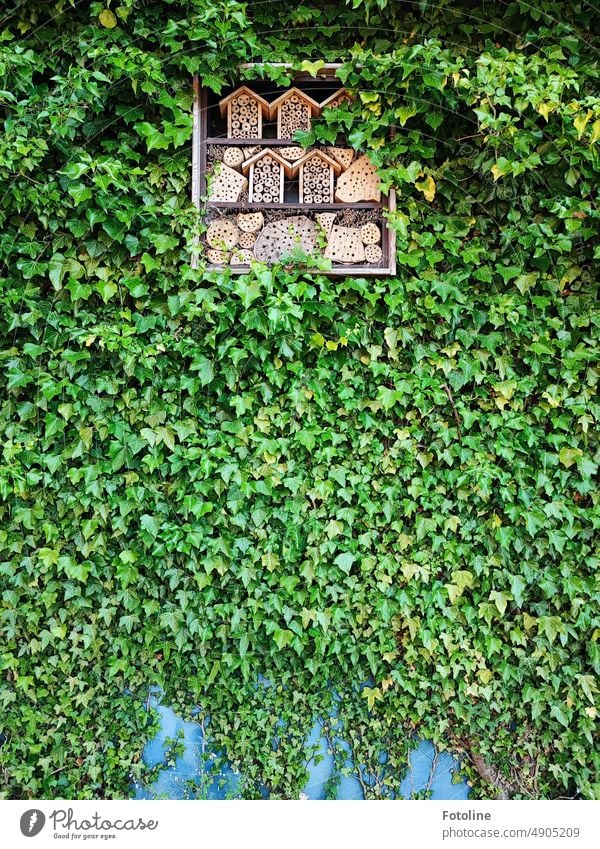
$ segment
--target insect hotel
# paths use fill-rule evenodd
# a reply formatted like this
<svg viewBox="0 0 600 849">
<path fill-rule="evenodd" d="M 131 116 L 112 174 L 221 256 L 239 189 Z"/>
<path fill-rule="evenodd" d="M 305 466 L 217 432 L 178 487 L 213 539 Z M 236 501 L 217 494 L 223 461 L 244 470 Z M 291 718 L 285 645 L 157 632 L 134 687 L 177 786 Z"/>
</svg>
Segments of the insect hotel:
<svg viewBox="0 0 600 849">
<path fill-rule="evenodd" d="M 245 272 L 253 262 L 269 264 L 299 264 L 309 270 L 319 266 L 319 273 L 335 275 L 382 276 L 395 273 L 394 233 L 386 227 L 385 211 L 396 208 L 393 189 L 384 197 L 378 172 L 368 155 L 356 153 L 342 133 L 328 144 L 304 148 L 295 133 L 309 130 L 322 113 L 353 103 L 353 96 L 335 79 L 336 65 L 326 65 L 313 77 L 299 72 L 290 87 L 282 90 L 262 78 L 234 88 L 219 99 L 195 80 L 194 119 L 193 200 L 202 213 L 205 224 L 194 257 L 196 268 L 201 262 L 214 269 L 230 266 L 234 272 Z"/>
</svg>

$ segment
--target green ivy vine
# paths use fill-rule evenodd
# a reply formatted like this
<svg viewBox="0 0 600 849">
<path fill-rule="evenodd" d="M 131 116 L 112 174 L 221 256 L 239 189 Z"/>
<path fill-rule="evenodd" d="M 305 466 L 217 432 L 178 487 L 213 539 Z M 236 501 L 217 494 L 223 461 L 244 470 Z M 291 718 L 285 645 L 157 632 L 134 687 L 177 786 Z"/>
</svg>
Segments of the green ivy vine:
<svg viewBox="0 0 600 849">
<path fill-rule="evenodd" d="M 140 747 L 153 728 L 144 704 L 154 684 L 182 711 L 198 706 L 218 744 L 244 775 L 247 795 L 297 798 L 306 774 L 305 736 L 312 720 L 326 717 L 335 691 L 355 763 L 376 772 L 382 749 L 388 752 L 386 780 L 366 784 L 367 795 L 386 796 L 398 785 L 415 734 L 462 753 L 475 797 L 598 798 L 598 753 L 594 749 L 598 661 L 598 306 L 595 277 L 600 102 L 591 5 L 584 2 L 363 2 L 241 3 L 236 0 L 106 0 L 82 4 L 61 0 L 7 0 L 0 24 L 0 380 L 2 384 L 0 487 L 0 798 L 114 798 L 130 796 L 132 778 L 145 779 Z M 398 190 L 398 210 L 388 218 L 398 241 L 398 273 L 382 280 L 332 279 L 297 266 L 255 269 L 242 276 L 190 269 L 191 247 L 202 222 L 190 202 L 191 75 L 218 93 L 239 76 L 238 65 L 267 59 L 317 73 L 322 61 L 342 61 L 341 80 L 359 95 L 352 105 L 322 119 L 305 140 L 334 141 L 339 131 L 379 165 L 385 187 Z M 266 64 L 249 72 L 280 82 L 288 71 Z"/>
</svg>

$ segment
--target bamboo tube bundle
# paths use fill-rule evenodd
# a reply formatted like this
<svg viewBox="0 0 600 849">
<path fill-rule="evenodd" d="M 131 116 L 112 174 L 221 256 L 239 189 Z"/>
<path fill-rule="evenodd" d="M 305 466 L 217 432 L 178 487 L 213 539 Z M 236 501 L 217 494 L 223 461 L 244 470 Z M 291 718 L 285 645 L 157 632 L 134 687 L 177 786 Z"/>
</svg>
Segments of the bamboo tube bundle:
<svg viewBox="0 0 600 849">
<path fill-rule="evenodd" d="M 333 94 L 321 103 L 321 110 L 324 110 L 328 108 L 336 108 L 340 106 L 344 103 L 348 103 L 352 102 L 352 97 L 344 87 Z"/>
<path fill-rule="evenodd" d="M 341 165 L 326 154 L 321 150 L 312 150 L 294 164 L 293 173 L 299 173 L 299 202 L 313 205 L 333 202 L 334 188 L 334 179 L 341 171 Z"/>
<path fill-rule="evenodd" d="M 310 130 L 311 115 L 310 108 L 307 104 L 300 101 L 298 97 L 293 96 L 282 105 L 281 110 L 281 125 L 282 129 L 281 134 L 281 138 L 292 138 L 294 134 L 297 130 Z"/>
<path fill-rule="evenodd" d="M 292 166 L 271 148 L 264 148 L 254 156 L 244 161 L 242 165 L 242 172 L 249 175 L 249 199 L 251 203 L 283 203 L 284 191 L 284 174 L 291 176 Z"/>
<path fill-rule="evenodd" d="M 227 117 L 227 123 L 228 137 L 235 139 L 257 139 L 262 137 L 262 123 L 263 115 L 267 117 L 269 110 L 269 105 L 266 100 L 246 86 L 242 86 L 220 101 L 220 111 L 223 118 Z"/>
<path fill-rule="evenodd" d="M 279 200 L 281 175 L 281 166 L 270 154 L 265 154 L 260 160 L 255 163 L 253 174 L 253 191 L 255 200 L 260 195 L 263 203 L 269 203 Z"/>
<path fill-rule="evenodd" d="M 231 103 L 231 129 L 230 136 L 233 138 L 259 138 L 259 112 L 257 102 L 246 95 L 242 95 Z"/>
<path fill-rule="evenodd" d="M 269 105 L 269 116 L 272 121 L 277 115 L 277 137 L 281 139 L 291 139 L 298 130 L 310 130 L 312 116 L 320 115 L 320 106 L 315 100 L 294 86 L 279 97 Z"/>
</svg>

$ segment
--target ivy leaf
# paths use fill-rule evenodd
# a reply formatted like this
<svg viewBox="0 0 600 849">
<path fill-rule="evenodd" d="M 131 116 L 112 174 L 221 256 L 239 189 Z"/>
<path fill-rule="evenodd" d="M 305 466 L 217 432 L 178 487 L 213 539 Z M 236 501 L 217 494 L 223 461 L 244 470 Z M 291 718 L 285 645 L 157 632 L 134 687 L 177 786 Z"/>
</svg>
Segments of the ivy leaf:
<svg viewBox="0 0 600 849">
<path fill-rule="evenodd" d="M 313 77 L 317 77 L 318 72 L 324 67 L 325 63 L 323 60 L 317 60 L 313 62 L 307 60 L 303 60 L 301 64 L 301 70 L 309 73 Z"/>
<path fill-rule="evenodd" d="M 463 590 L 458 585 L 451 583 L 447 583 L 445 586 L 448 593 L 449 599 L 451 604 L 454 605 L 458 599 L 462 596 Z"/>
<path fill-rule="evenodd" d="M 399 119 L 401 127 L 404 127 L 408 119 L 416 115 L 418 110 L 414 104 L 412 105 L 400 107 L 396 110 L 396 114 Z"/>
<path fill-rule="evenodd" d="M 249 308 L 253 302 L 261 296 L 261 287 L 256 283 L 249 282 L 243 279 L 239 278 L 234 285 L 234 292 L 240 298 L 245 309 Z"/>
<path fill-rule="evenodd" d="M 17 268 L 22 272 L 24 279 L 29 280 L 39 276 L 43 276 L 46 272 L 47 267 L 46 263 L 34 260 L 19 259 L 16 264 Z"/>
<path fill-rule="evenodd" d="M 262 565 L 267 569 L 267 571 L 271 572 L 278 568 L 280 564 L 280 560 L 278 555 L 274 552 L 268 552 L 263 554 L 261 558 Z"/>
<path fill-rule="evenodd" d="M 388 355 L 390 359 L 395 360 L 398 358 L 397 348 L 399 333 L 396 328 L 386 327 L 384 331 L 384 338 L 388 348 Z"/>
<path fill-rule="evenodd" d="M 363 698 L 366 698 L 369 711 L 370 710 L 374 710 L 375 704 L 378 701 L 383 701 L 384 698 L 380 688 L 376 688 L 364 687 L 362 693 Z"/>
<path fill-rule="evenodd" d="M 58 558 L 58 568 L 71 580 L 75 580 L 84 583 L 87 581 L 90 570 L 90 565 L 83 562 L 79 562 L 72 557 L 67 555 L 63 555 Z"/>
<path fill-rule="evenodd" d="M 511 592 L 517 607 L 522 607 L 523 603 L 523 594 L 527 586 L 524 580 L 519 575 L 512 575 L 510 582 Z"/>
<path fill-rule="evenodd" d="M 569 727 L 570 722 L 569 717 L 565 711 L 561 706 L 557 704 L 553 704 L 550 708 L 550 715 L 559 721 L 558 722 L 566 728 L 570 728 Z"/>
<path fill-rule="evenodd" d="M 276 629 L 273 633 L 273 638 L 277 646 L 280 650 L 284 648 L 290 644 L 294 636 L 293 632 L 287 629 Z"/>
<path fill-rule="evenodd" d="M 151 537 L 157 537 L 159 531 L 158 526 L 153 516 L 149 514 L 143 514 L 140 518 L 140 524 L 142 529 L 148 533 Z"/>
<path fill-rule="evenodd" d="M 247 635 L 243 635 L 240 639 L 238 649 L 240 658 L 244 658 L 247 653 L 249 645 L 249 638 Z"/>
<path fill-rule="evenodd" d="M 541 102 L 536 106 L 536 110 L 543 116 L 547 123 L 550 113 L 556 110 L 559 104 L 550 102 Z"/>
<path fill-rule="evenodd" d="M 504 157 L 499 157 L 498 161 L 491 167 L 491 172 L 493 176 L 495 183 L 501 178 L 512 172 L 512 163 Z"/>
<path fill-rule="evenodd" d="M 178 239 L 175 237 L 160 233 L 155 233 L 150 236 L 150 240 L 155 247 L 157 255 L 163 254 L 170 250 L 173 250 L 178 244 Z"/>
<path fill-rule="evenodd" d="M 590 702 L 594 705 L 596 701 L 596 695 L 598 692 L 598 686 L 595 677 L 592 675 L 582 675 L 577 675 L 577 680 L 583 692 Z"/>
<path fill-rule="evenodd" d="M 198 373 L 202 387 L 210 384 L 214 379 L 214 368 L 213 361 L 206 357 L 196 358 L 192 364 L 191 369 L 198 372 Z"/>
<path fill-rule="evenodd" d="M 574 125 L 577 131 L 579 140 L 583 135 L 587 125 L 590 119 L 594 114 L 592 110 L 587 110 L 585 113 L 581 113 L 575 117 L 574 121 Z"/>
<path fill-rule="evenodd" d="M 334 559 L 334 563 L 342 569 L 346 574 L 350 573 L 352 566 L 356 559 L 356 558 L 351 552 L 345 552 L 340 554 Z"/>
<path fill-rule="evenodd" d="M 421 181 L 416 181 L 415 186 L 424 196 L 427 201 L 432 202 L 434 199 L 436 191 L 436 184 L 432 176 L 430 174 L 425 180 Z"/>
<path fill-rule="evenodd" d="M 495 604 L 500 614 L 503 615 L 506 611 L 508 601 L 512 599 L 512 597 L 508 592 L 492 590 L 489 596 L 490 600 Z"/>
<path fill-rule="evenodd" d="M 104 303 L 108 303 L 118 292 L 118 286 L 114 283 L 110 281 L 102 281 L 96 284 L 96 288 L 100 294 Z"/>
<path fill-rule="evenodd" d="M 584 453 L 578 448 L 574 448 L 565 446 L 559 450 L 559 461 L 567 468 L 573 466 L 582 455 Z"/>
<path fill-rule="evenodd" d="M 62 282 L 66 273 L 66 261 L 64 255 L 58 252 L 53 254 L 49 262 L 48 269 L 49 277 L 56 291 L 62 289 Z"/>
<path fill-rule="evenodd" d="M 99 20 L 103 27 L 110 29 L 115 28 L 118 22 L 116 17 L 112 11 L 108 9 L 103 9 L 99 16 Z"/>
<path fill-rule="evenodd" d="M 308 451 L 312 451 L 316 443 L 316 435 L 315 431 L 306 429 L 299 431 L 295 434 L 295 438 L 299 444 L 303 445 Z"/>
</svg>

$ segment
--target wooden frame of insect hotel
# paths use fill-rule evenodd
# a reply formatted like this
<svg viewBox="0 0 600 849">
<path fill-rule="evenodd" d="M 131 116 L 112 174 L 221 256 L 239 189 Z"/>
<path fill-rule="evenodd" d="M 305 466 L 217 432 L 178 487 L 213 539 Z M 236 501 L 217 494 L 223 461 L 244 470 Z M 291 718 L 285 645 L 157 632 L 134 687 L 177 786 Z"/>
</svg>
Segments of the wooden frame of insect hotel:
<svg viewBox="0 0 600 849">
<path fill-rule="evenodd" d="M 332 145 L 316 145 L 305 150 L 294 137 L 297 131 L 309 131 L 313 121 L 330 109 L 347 109 L 353 98 L 336 77 L 338 65 L 328 64 L 313 77 L 305 73 L 293 73 L 293 84 L 285 89 L 263 79 L 240 84 L 219 98 L 194 78 L 194 119 L 192 200 L 203 214 L 205 229 L 194 248 L 193 260 L 195 268 L 203 261 L 208 269 L 230 266 L 234 272 L 245 272 L 253 261 L 268 263 L 301 263 L 306 267 L 329 275 L 380 276 L 395 274 L 395 233 L 386 226 L 386 211 L 396 209 L 393 189 L 384 197 L 377 172 L 367 155 L 356 152 L 341 135 Z"/>
</svg>

